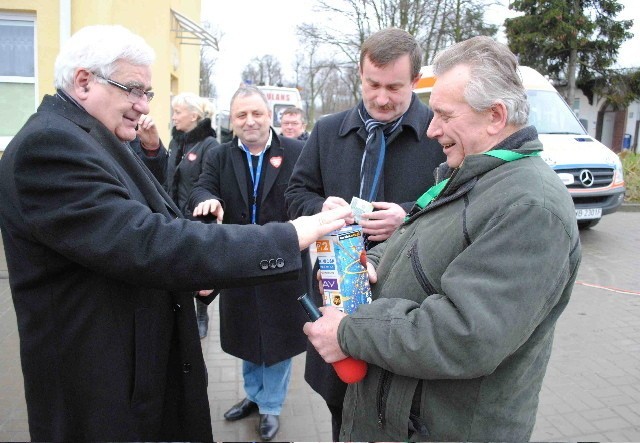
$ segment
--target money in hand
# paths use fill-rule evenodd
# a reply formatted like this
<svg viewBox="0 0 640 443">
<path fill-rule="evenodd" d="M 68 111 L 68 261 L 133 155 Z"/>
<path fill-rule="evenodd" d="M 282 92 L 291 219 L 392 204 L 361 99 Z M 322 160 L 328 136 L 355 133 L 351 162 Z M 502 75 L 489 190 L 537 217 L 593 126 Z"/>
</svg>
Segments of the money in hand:
<svg viewBox="0 0 640 443">
<path fill-rule="evenodd" d="M 355 221 L 358 224 L 360 224 L 362 214 L 372 212 L 374 208 L 372 203 L 354 196 L 352 199 L 350 204 Z"/>
</svg>

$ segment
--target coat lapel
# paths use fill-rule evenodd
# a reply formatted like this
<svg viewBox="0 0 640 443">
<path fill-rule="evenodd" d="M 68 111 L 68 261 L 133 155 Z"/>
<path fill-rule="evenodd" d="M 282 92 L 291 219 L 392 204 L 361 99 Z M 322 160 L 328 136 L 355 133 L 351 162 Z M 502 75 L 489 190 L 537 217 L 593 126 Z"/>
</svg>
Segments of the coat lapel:
<svg viewBox="0 0 640 443">
<path fill-rule="evenodd" d="M 266 197 L 269 193 L 275 182 L 280 172 L 282 163 L 284 159 L 284 151 L 283 147 L 276 143 L 277 137 L 274 135 L 270 149 L 265 158 L 263 167 L 266 167 L 264 179 L 264 184 L 261 197 L 261 204 L 265 202 Z"/>
<path fill-rule="evenodd" d="M 134 152 L 96 119 L 85 111 L 68 102 L 61 102 L 66 117 L 85 129 L 101 146 L 126 172 L 145 198 L 150 207 L 154 212 L 163 214 L 171 218 L 182 217 L 181 212 L 169 197 L 161 186 Z"/>
<path fill-rule="evenodd" d="M 247 184 L 247 172 L 244 160 L 245 152 L 238 147 L 238 139 L 234 138 L 232 142 L 231 156 L 231 160 L 237 184 L 244 202 L 247 207 L 249 206 L 249 202 Z"/>
</svg>

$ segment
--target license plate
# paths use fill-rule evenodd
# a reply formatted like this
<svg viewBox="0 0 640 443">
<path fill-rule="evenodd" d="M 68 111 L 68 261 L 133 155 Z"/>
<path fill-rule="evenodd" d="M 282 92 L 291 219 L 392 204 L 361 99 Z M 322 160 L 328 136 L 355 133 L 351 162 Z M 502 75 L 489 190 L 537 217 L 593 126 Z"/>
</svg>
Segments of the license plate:
<svg viewBox="0 0 640 443">
<path fill-rule="evenodd" d="M 602 215 L 602 208 L 585 208 L 583 209 L 576 209 L 576 216 L 577 220 L 599 219 Z"/>
</svg>

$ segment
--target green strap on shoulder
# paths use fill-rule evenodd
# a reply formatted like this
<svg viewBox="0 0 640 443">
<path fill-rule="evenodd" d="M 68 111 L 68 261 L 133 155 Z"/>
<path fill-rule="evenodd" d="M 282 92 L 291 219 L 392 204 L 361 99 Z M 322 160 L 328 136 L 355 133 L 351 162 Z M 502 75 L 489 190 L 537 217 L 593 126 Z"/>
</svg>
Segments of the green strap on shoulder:
<svg viewBox="0 0 640 443">
<path fill-rule="evenodd" d="M 521 159 L 527 157 L 539 156 L 541 152 L 537 151 L 530 154 L 521 154 L 517 152 L 509 150 L 492 150 L 484 153 L 483 154 L 504 160 L 505 162 L 509 162 Z"/>
<path fill-rule="evenodd" d="M 540 155 L 539 151 L 529 154 L 522 154 L 509 150 L 491 150 L 482 154 L 498 158 L 506 162 L 513 161 L 528 157 L 538 156 Z M 450 179 L 446 179 L 430 188 L 416 201 L 416 205 L 422 209 L 425 207 L 439 195 L 445 187 L 449 180 Z M 405 221 L 408 219 L 405 216 Z"/>
</svg>

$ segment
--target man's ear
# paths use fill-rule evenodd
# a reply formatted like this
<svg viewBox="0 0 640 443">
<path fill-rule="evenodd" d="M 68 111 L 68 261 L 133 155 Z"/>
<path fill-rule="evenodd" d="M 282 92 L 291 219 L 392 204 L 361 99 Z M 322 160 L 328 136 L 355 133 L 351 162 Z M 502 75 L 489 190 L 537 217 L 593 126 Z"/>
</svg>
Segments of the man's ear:
<svg viewBox="0 0 640 443">
<path fill-rule="evenodd" d="M 496 102 L 488 109 L 489 115 L 489 123 L 487 131 L 490 135 L 495 135 L 501 132 L 507 125 L 508 113 L 505 104 L 502 102 Z"/>
<path fill-rule="evenodd" d="M 93 74 L 85 69 L 83 68 L 78 68 L 74 71 L 73 84 L 73 90 L 75 94 L 76 98 L 82 101 L 87 99 L 91 86 L 92 78 Z"/>
</svg>

